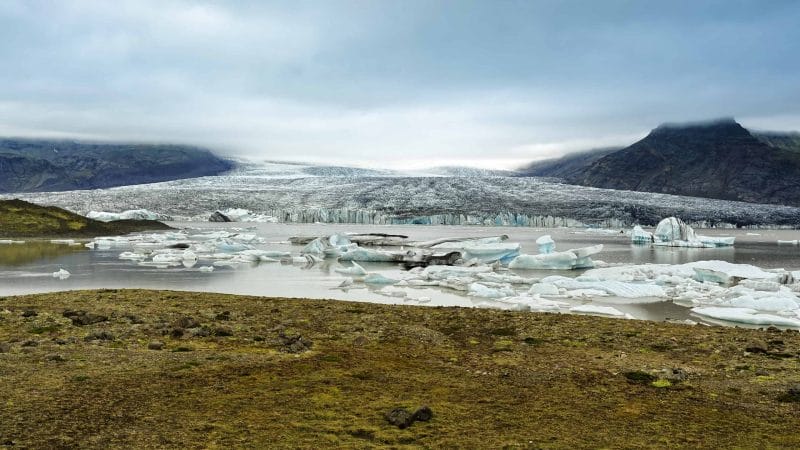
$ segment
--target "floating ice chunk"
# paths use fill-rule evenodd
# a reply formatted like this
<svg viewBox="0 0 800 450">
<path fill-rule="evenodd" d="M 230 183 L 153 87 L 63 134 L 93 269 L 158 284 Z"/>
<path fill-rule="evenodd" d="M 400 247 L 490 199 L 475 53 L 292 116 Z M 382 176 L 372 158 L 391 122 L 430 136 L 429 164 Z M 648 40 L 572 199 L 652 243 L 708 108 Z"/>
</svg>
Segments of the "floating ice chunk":
<svg viewBox="0 0 800 450">
<path fill-rule="evenodd" d="M 237 242 L 233 242 L 228 240 L 222 240 L 216 244 L 216 248 L 220 251 L 226 253 L 233 253 L 254 249 L 251 245 L 246 244 Z"/>
<path fill-rule="evenodd" d="M 566 277 L 553 276 L 543 279 L 542 282 L 552 283 L 555 286 L 569 290 L 588 289 L 593 289 L 603 291 L 614 296 L 626 298 L 636 298 L 665 297 L 666 293 L 662 287 L 654 284 L 624 282 L 613 280 L 597 280 L 587 277 L 570 278 Z"/>
<path fill-rule="evenodd" d="M 200 273 L 201 272 L 209 273 L 214 271 L 214 267 L 212 266 L 202 266 L 197 269 Z"/>
<path fill-rule="evenodd" d="M 722 247 L 733 246 L 735 242 L 735 237 L 714 237 L 708 236 L 696 235 L 697 238 L 701 243 L 715 247 Z"/>
<path fill-rule="evenodd" d="M 800 240 L 779 240 L 777 241 L 778 245 L 800 245 Z"/>
<path fill-rule="evenodd" d="M 358 247 L 353 249 L 348 248 L 347 250 L 342 252 L 339 258 L 340 261 L 351 261 L 374 262 L 401 262 L 406 252 L 392 252 Z"/>
<path fill-rule="evenodd" d="M 139 209 L 135 210 L 127 210 L 120 213 L 116 213 L 100 211 L 90 211 L 86 216 L 88 218 L 105 222 L 124 220 L 149 220 L 170 221 L 174 219 L 170 216 L 153 212 L 146 209 Z"/>
<path fill-rule="evenodd" d="M 589 298 L 610 296 L 607 292 L 603 290 L 594 289 L 586 288 L 588 289 L 583 289 L 569 290 L 565 292 L 564 296 L 571 298 Z"/>
<path fill-rule="evenodd" d="M 127 260 L 142 261 L 146 259 L 147 257 L 148 256 L 140 253 L 128 252 L 123 252 L 117 257 L 120 259 Z"/>
<path fill-rule="evenodd" d="M 278 223 L 278 218 L 264 214 L 255 213 L 247 209 L 233 208 L 216 212 L 220 214 L 214 214 L 217 216 L 221 214 L 223 216 L 231 222 L 249 222 L 272 223 Z M 224 221 L 223 217 L 216 221 Z"/>
<path fill-rule="evenodd" d="M 420 248 L 428 248 L 436 246 L 441 246 L 438 248 L 459 248 L 457 247 L 444 247 L 441 245 L 453 243 L 457 245 L 463 243 L 468 245 L 481 244 L 494 244 L 503 242 L 509 239 L 507 235 L 501 235 L 492 237 L 476 238 L 472 237 L 466 238 L 459 238 L 459 237 L 435 239 L 435 240 L 419 242 L 414 243 L 413 245 Z"/>
<path fill-rule="evenodd" d="M 321 238 L 316 238 L 310 242 L 301 250 L 301 254 L 311 254 L 324 255 L 326 247 Z"/>
<path fill-rule="evenodd" d="M 350 239 L 346 235 L 338 234 L 332 234 L 328 239 L 330 245 L 334 247 L 349 246 L 351 243 Z"/>
<path fill-rule="evenodd" d="M 559 290 L 557 286 L 551 283 L 547 282 L 541 282 L 532 285 L 528 292 L 531 294 L 537 294 L 547 296 L 552 296 L 559 295 Z"/>
<path fill-rule="evenodd" d="M 792 298 L 784 296 L 766 296 L 760 297 L 749 295 L 743 295 L 724 302 L 725 306 L 754 309 L 754 310 L 776 312 L 797 310 L 800 306 L 797 301 L 796 297 Z"/>
<path fill-rule="evenodd" d="M 27 243 L 25 241 L 9 240 L 0 240 L 0 245 L 8 245 L 19 244 L 23 244 Z"/>
<path fill-rule="evenodd" d="M 693 229 L 682 221 L 681 219 L 674 217 L 669 217 L 660 221 L 656 228 L 654 235 L 656 241 L 660 242 L 683 241 L 697 241 L 696 236 Z"/>
<path fill-rule="evenodd" d="M 343 279 L 339 285 L 337 286 L 340 288 L 342 288 L 347 287 L 352 285 L 354 281 L 353 278 L 348 277 L 344 279 Z"/>
<path fill-rule="evenodd" d="M 429 297 L 424 296 L 416 299 L 418 303 L 429 303 L 431 300 L 431 298 Z"/>
<path fill-rule="evenodd" d="M 509 263 L 509 268 L 514 269 L 542 269 L 571 270 L 575 265 L 578 258 L 573 252 L 558 252 L 556 253 L 529 255 L 520 255 Z"/>
<path fill-rule="evenodd" d="M 364 278 L 364 283 L 371 284 L 382 284 L 391 285 L 396 284 L 399 280 L 392 279 L 384 276 L 384 275 L 377 273 L 368 273 Z"/>
<path fill-rule="evenodd" d="M 407 297 L 408 293 L 404 291 L 399 289 L 395 289 L 387 286 L 379 290 L 379 293 L 386 295 L 390 297 L 403 298 Z"/>
<path fill-rule="evenodd" d="M 360 265 L 355 262 L 352 262 L 352 266 L 344 268 L 340 267 L 334 268 L 335 272 L 342 274 L 354 276 L 363 276 L 367 274 L 367 271 Z"/>
<path fill-rule="evenodd" d="M 755 266 L 744 264 L 735 264 L 724 261 L 710 260 L 712 261 L 701 261 L 685 264 L 685 266 L 690 267 L 695 271 L 695 278 L 699 281 L 708 281 L 723 284 L 729 284 L 738 279 L 751 279 L 776 280 L 780 278 L 780 274 L 765 271 Z"/>
<path fill-rule="evenodd" d="M 62 268 L 58 271 L 53 273 L 52 276 L 60 280 L 64 280 L 70 277 L 72 275 L 68 271 Z"/>
<path fill-rule="evenodd" d="M 482 263 L 491 263 L 496 261 L 507 262 L 519 255 L 521 247 L 520 243 L 473 243 L 469 242 L 450 243 L 440 244 L 433 247 L 435 249 L 450 249 L 457 250 L 462 254 L 462 258 L 466 260 L 475 259 Z"/>
<path fill-rule="evenodd" d="M 639 225 L 635 225 L 631 232 L 631 239 L 632 243 L 637 244 L 651 244 L 654 239 L 653 234 L 644 230 Z"/>
<path fill-rule="evenodd" d="M 746 279 L 739 282 L 737 286 L 742 287 L 748 288 L 757 291 L 776 292 L 780 290 L 781 286 L 780 284 L 774 281 L 767 281 L 750 279 Z"/>
<path fill-rule="evenodd" d="M 705 317 L 718 320 L 756 325 L 771 325 L 798 328 L 800 328 L 800 320 L 771 314 L 764 314 L 755 309 L 749 308 L 717 307 L 697 307 L 690 310 L 696 314 Z"/>
<path fill-rule="evenodd" d="M 555 249 L 555 243 L 553 239 L 552 239 L 550 235 L 544 235 L 536 239 L 536 243 L 540 254 L 548 254 L 552 253 Z"/>
<path fill-rule="evenodd" d="M 70 245 L 75 245 L 76 241 L 72 239 L 54 239 L 49 241 L 53 244 Z"/>
<path fill-rule="evenodd" d="M 569 307 L 568 303 L 545 299 L 543 299 L 537 295 L 532 296 L 524 295 L 519 296 L 509 297 L 499 299 L 496 301 L 506 303 L 519 304 L 527 306 L 531 311 L 546 312 L 550 311 L 552 312 L 556 312 L 563 308 Z"/>
<path fill-rule="evenodd" d="M 462 267 L 464 266 L 450 266 L 432 265 L 427 267 L 421 272 L 421 276 L 427 279 L 434 280 L 440 280 L 455 277 L 473 276 L 479 273 L 485 273 L 492 272 L 492 268 L 488 266 Z"/>
<path fill-rule="evenodd" d="M 480 283 L 471 283 L 469 286 L 469 295 L 473 296 L 489 298 L 499 298 L 513 296 L 514 294 L 513 289 L 500 287 L 490 287 Z"/>
<path fill-rule="evenodd" d="M 196 254 L 192 251 L 187 249 L 183 252 L 181 256 L 184 261 L 190 261 L 192 260 L 196 261 L 198 258 Z"/>
<path fill-rule="evenodd" d="M 602 306 L 596 305 L 589 304 L 585 305 L 581 305 L 572 307 L 568 310 L 573 313 L 577 313 L 597 315 L 607 316 L 614 317 L 626 317 L 626 314 L 622 312 L 615 308 L 608 306 Z"/>
<path fill-rule="evenodd" d="M 532 278 L 527 278 L 512 274 L 501 274 L 490 272 L 481 272 L 474 275 L 480 280 L 499 283 L 516 284 L 531 284 L 537 281 L 536 279 Z"/>
</svg>

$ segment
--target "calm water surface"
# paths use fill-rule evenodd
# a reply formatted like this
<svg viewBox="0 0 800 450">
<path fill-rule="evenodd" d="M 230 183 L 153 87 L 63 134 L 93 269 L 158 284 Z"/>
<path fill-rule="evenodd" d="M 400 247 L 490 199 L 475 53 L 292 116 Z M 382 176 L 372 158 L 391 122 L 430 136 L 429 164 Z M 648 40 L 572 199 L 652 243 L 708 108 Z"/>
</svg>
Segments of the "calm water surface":
<svg viewBox="0 0 800 450">
<path fill-rule="evenodd" d="M 410 299 L 390 297 L 376 289 L 363 287 L 345 290 L 337 288 L 344 277 L 332 270 L 340 264 L 333 260 L 307 267 L 268 263 L 240 266 L 236 268 L 218 267 L 211 273 L 200 272 L 195 268 L 153 268 L 118 259 L 119 253 L 128 249 L 95 250 L 40 241 L 30 241 L 25 244 L 0 245 L 0 296 L 68 290 L 106 288 L 150 288 L 270 296 L 314 298 L 401 304 L 417 304 L 413 299 L 430 297 L 430 306 L 471 306 L 487 300 L 467 297 L 454 291 L 428 288 L 407 288 Z M 456 236 L 473 237 L 507 234 L 512 242 L 521 242 L 524 253 L 536 253 L 535 239 L 549 233 L 561 250 L 603 243 L 605 249 L 593 259 L 614 263 L 652 263 L 675 264 L 712 259 L 751 264 L 764 268 L 780 268 L 800 270 L 800 247 L 778 245 L 777 240 L 800 239 L 800 231 L 782 230 L 761 230 L 754 232 L 739 230 L 699 230 L 700 234 L 737 236 L 736 246 L 732 248 L 706 249 L 657 248 L 631 245 L 625 233 L 574 229 L 546 229 L 491 227 L 340 225 L 321 224 L 288 224 L 194 223 L 170 223 L 174 227 L 205 231 L 248 227 L 267 242 L 256 248 L 290 251 L 296 255 L 302 247 L 288 244 L 290 236 L 317 236 L 348 232 L 375 232 L 406 235 L 417 241 Z M 688 309 L 668 301 L 641 305 L 612 305 L 641 319 L 657 320 L 689 318 Z M 369 271 L 379 271 L 387 276 L 399 276 L 403 270 L 392 264 L 363 264 Z M 581 271 L 518 271 L 521 276 L 538 277 L 553 275 L 578 276 Z M 70 271 L 71 277 L 65 280 L 54 279 L 51 274 L 61 268 Z M 604 305 L 604 299 L 595 299 L 592 303 Z M 579 300 L 566 300 L 574 304 L 585 303 Z M 210 265 L 207 260 L 197 265 Z"/>
</svg>

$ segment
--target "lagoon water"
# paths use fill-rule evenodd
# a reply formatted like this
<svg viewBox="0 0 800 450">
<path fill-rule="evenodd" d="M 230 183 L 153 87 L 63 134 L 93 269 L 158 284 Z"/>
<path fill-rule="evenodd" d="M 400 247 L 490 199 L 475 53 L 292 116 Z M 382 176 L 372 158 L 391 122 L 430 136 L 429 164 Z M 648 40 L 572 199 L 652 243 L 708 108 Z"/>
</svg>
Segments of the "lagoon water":
<svg viewBox="0 0 800 450">
<path fill-rule="evenodd" d="M 427 306 L 456 306 L 471 307 L 487 300 L 469 297 L 460 292 L 437 288 L 405 288 L 409 298 L 391 297 L 378 289 L 356 284 L 350 289 L 337 288 L 344 277 L 333 270 L 340 263 L 330 260 L 307 267 L 270 262 L 236 267 L 216 267 L 212 273 L 199 272 L 196 267 L 209 264 L 204 261 L 192 268 L 177 267 L 161 269 L 118 258 L 119 253 L 128 249 L 116 247 L 108 250 L 91 250 L 84 247 L 52 244 L 48 241 L 29 241 L 24 244 L 0 245 L 0 296 L 83 289 L 112 288 L 143 288 L 214 292 L 250 295 L 344 300 L 400 304 L 420 304 L 415 299 L 428 297 Z M 669 248 L 631 245 L 627 234 L 619 230 L 510 228 L 495 227 L 298 224 L 272 224 L 177 222 L 172 227 L 203 231 L 245 229 L 263 238 L 266 243 L 255 246 L 260 249 L 290 251 L 296 255 L 303 246 L 290 245 L 288 238 L 294 236 L 318 236 L 349 232 L 367 233 L 374 232 L 406 235 L 415 240 L 427 240 L 445 237 L 477 237 L 507 234 L 510 242 L 521 242 L 524 253 L 536 253 L 535 239 L 547 233 L 555 239 L 558 249 L 576 248 L 602 243 L 605 249 L 593 259 L 613 263 L 649 263 L 678 264 L 701 260 L 718 260 L 756 265 L 763 268 L 782 268 L 800 271 L 800 246 L 777 245 L 778 240 L 800 239 L 800 230 L 698 230 L 700 234 L 737 236 L 736 246 L 731 248 L 701 249 Z M 658 320 L 691 318 L 688 308 L 668 302 L 629 305 L 613 303 L 614 307 L 639 319 Z M 388 263 L 362 263 L 368 271 L 378 271 L 387 276 L 399 276 L 403 269 Z M 525 277 L 543 277 L 551 275 L 578 276 L 582 271 L 515 271 Z M 52 273 L 62 268 L 72 274 L 66 281 L 53 278 Z M 601 306 L 610 299 L 595 298 L 590 302 Z M 572 299 L 566 302 L 577 305 L 589 300 Z"/>
</svg>

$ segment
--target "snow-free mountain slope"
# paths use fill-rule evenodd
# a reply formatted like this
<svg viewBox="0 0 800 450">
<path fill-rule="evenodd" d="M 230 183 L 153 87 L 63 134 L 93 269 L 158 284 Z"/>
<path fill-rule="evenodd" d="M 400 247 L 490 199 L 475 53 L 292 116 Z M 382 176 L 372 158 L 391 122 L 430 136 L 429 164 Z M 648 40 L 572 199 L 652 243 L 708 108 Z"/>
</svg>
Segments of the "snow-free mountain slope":
<svg viewBox="0 0 800 450">
<path fill-rule="evenodd" d="M 711 122 L 683 125 L 662 125 L 655 129 L 645 138 L 628 147 L 600 158 L 582 171 L 568 178 L 569 182 L 594 187 L 663 193 L 771 204 L 800 205 L 800 152 L 786 149 L 786 140 L 779 146 L 772 146 L 758 139 L 731 118 Z"/>
</svg>

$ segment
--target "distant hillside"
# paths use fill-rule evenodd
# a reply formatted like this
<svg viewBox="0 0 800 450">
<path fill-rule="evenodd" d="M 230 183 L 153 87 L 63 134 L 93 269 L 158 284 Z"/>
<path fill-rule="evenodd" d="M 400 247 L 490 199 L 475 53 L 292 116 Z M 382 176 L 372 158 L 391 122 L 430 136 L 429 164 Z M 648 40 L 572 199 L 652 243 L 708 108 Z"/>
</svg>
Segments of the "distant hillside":
<svg viewBox="0 0 800 450">
<path fill-rule="evenodd" d="M 791 134 L 760 134 L 756 137 L 732 119 L 723 119 L 711 122 L 680 125 L 668 124 L 657 127 L 646 137 L 630 146 L 600 158 L 568 178 L 568 182 L 588 186 L 614 189 L 653 192 L 751 202 L 800 206 L 800 153 Z"/>
<path fill-rule="evenodd" d="M 795 152 L 800 152 L 800 133 L 796 132 L 751 132 L 756 139 L 772 147 Z"/>
<path fill-rule="evenodd" d="M 618 147 L 606 148 L 595 149 L 568 154 L 559 158 L 536 161 L 518 169 L 517 174 L 523 176 L 552 177 L 555 178 L 570 179 L 599 159 L 621 149 Z"/>
<path fill-rule="evenodd" d="M 0 192 L 30 192 L 101 188 L 172 180 L 219 174 L 232 168 L 234 163 L 217 157 L 206 149 L 175 145 L 113 144 L 50 140 L 0 139 Z"/>
<path fill-rule="evenodd" d="M 158 221 L 140 220 L 125 220 L 106 223 L 90 219 L 60 208 L 51 206 L 47 207 L 38 205 L 20 200 L 0 200 L 0 237 L 85 237 L 103 235 L 118 235 L 141 231 L 170 229 L 172 228 Z"/>
</svg>

